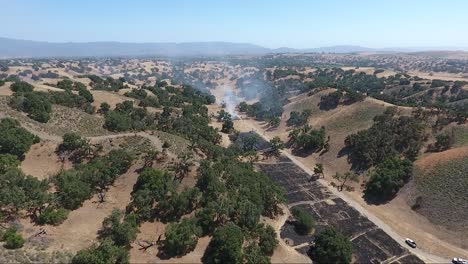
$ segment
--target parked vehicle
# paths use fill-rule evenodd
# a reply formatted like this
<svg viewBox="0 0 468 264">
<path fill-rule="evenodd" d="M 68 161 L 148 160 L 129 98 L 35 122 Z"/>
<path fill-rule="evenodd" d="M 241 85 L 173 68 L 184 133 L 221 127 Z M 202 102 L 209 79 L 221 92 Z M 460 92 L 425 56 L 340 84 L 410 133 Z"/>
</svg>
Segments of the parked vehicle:
<svg viewBox="0 0 468 264">
<path fill-rule="evenodd" d="M 453 264 L 468 264 L 468 260 L 460 258 L 453 258 L 452 261 Z"/>
<path fill-rule="evenodd" d="M 408 238 L 406 238 L 405 241 L 410 247 L 415 248 L 417 247 L 416 243 L 412 240 Z"/>
</svg>

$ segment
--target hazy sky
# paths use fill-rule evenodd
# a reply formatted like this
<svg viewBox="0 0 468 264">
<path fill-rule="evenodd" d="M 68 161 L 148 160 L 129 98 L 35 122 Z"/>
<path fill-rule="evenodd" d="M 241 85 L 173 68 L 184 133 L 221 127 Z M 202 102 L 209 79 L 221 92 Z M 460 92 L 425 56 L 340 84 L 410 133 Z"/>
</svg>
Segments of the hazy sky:
<svg viewBox="0 0 468 264">
<path fill-rule="evenodd" d="M 171 42 L 216 41 L 247 42 L 274 48 L 285 46 L 297 48 L 308 48 L 333 45 L 358 45 L 372 47 L 438 47 L 443 46 L 468 47 L 468 0 L 304 0 L 270 1 L 250 0 L 127 0 L 0 0 L 1 18 L 0 37 L 59 42 L 115 41 L 130 42 Z"/>
</svg>

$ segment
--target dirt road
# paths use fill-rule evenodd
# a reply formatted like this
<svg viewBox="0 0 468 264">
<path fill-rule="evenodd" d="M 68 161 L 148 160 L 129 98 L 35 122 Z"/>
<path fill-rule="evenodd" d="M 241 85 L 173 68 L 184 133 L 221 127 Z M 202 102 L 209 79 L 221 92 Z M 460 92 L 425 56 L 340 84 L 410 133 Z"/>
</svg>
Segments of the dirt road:
<svg viewBox="0 0 468 264">
<path fill-rule="evenodd" d="M 132 133 L 123 133 L 106 135 L 90 137 L 85 137 L 88 139 L 92 142 L 97 142 L 108 139 L 114 139 L 123 137 L 140 136 L 149 139 L 154 146 L 161 146 L 162 144 L 158 137 L 153 135 L 151 135 L 146 132 L 136 132 Z M 27 125 L 22 124 L 22 127 L 29 131 L 31 133 L 38 136 L 40 139 L 55 142 L 60 142 L 62 141 L 62 137 L 56 135 L 52 135 L 41 131 L 39 131 L 32 127 Z"/>
<path fill-rule="evenodd" d="M 320 179 L 321 184 L 327 187 L 331 192 L 345 201 L 383 230 L 395 240 L 404 247 L 427 263 L 449 263 L 450 259 L 434 255 L 426 252 L 420 249 L 413 249 L 406 245 L 404 238 L 396 232 L 388 225 L 351 198 L 343 193 L 338 191 L 334 188 L 329 187 L 328 182 Z M 149 139 L 154 146 L 160 146 L 161 143 L 157 137 L 149 134 L 146 132 L 139 132 L 135 133 L 126 133 L 107 135 L 92 137 L 86 137 L 93 142 L 108 139 L 133 136 L 137 135 Z M 251 120 L 245 119 L 242 121 L 243 129 L 249 131 L 254 130 L 258 132 L 258 134 L 266 140 L 271 140 L 264 132 L 264 129 L 258 124 Z M 27 130 L 43 139 L 58 142 L 62 141 L 61 137 L 34 130 L 32 127 L 24 126 Z M 294 163 L 308 173 L 313 175 L 313 171 L 305 165 L 289 152 L 285 150 L 281 152 L 294 162 Z M 451 245 L 440 240 L 440 244 L 450 247 Z"/>
<path fill-rule="evenodd" d="M 346 195 L 342 192 L 340 192 L 334 188 L 329 186 L 328 182 L 322 179 L 318 180 L 322 185 L 327 187 L 333 194 L 347 202 L 351 206 L 361 213 L 390 236 L 401 245 L 417 256 L 422 260 L 427 263 L 450 263 L 450 259 L 434 255 L 426 252 L 418 248 L 414 249 L 410 247 L 404 242 L 405 238 L 400 235 L 396 232 L 389 226 L 354 200 Z M 248 131 L 252 130 L 257 131 L 260 136 L 269 142 L 270 138 L 266 135 L 265 136 L 264 130 L 260 125 L 251 120 L 243 119 L 242 124 L 246 127 L 242 128 Z M 314 174 L 312 170 L 301 162 L 293 155 L 286 150 L 283 150 L 282 153 L 290 159 L 298 166 L 310 175 Z M 444 244 L 448 243 L 441 242 L 440 242 Z"/>
</svg>

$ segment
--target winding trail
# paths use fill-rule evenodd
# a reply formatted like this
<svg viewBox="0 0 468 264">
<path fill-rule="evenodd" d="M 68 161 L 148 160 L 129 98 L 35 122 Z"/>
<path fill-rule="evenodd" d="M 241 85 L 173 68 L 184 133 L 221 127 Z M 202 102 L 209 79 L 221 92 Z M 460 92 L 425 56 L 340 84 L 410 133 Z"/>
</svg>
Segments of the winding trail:
<svg viewBox="0 0 468 264">
<path fill-rule="evenodd" d="M 140 136 L 150 140 L 154 146 L 160 146 L 162 143 L 157 136 L 148 133 L 144 131 L 139 132 L 135 132 L 131 133 L 130 132 L 124 133 L 104 135 L 99 136 L 85 137 L 93 143 L 108 139 L 115 139 L 125 137 Z M 39 131 L 25 124 L 21 124 L 23 128 L 24 128 L 31 133 L 37 136 L 43 140 L 48 140 L 54 142 L 62 142 L 62 137 L 55 135 L 50 134 L 42 131 Z"/>
</svg>

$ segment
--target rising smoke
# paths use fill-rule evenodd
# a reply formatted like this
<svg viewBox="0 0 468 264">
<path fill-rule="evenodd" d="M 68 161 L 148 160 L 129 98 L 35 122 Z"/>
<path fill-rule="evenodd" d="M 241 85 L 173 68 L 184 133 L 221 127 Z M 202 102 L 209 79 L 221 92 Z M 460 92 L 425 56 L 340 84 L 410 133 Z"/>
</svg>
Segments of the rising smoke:
<svg viewBox="0 0 468 264">
<path fill-rule="evenodd" d="M 232 87 L 224 86 L 223 87 L 223 94 L 224 92 L 223 98 L 223 102 L 221 103 L 225 104 L 225 108 L 228 113 L 234 118 L 238 118 L 239 116 L 236 109 L 237 105 L 242 101 L 242 98 L 241 98 L 237 95 Z"/>
</svg>

